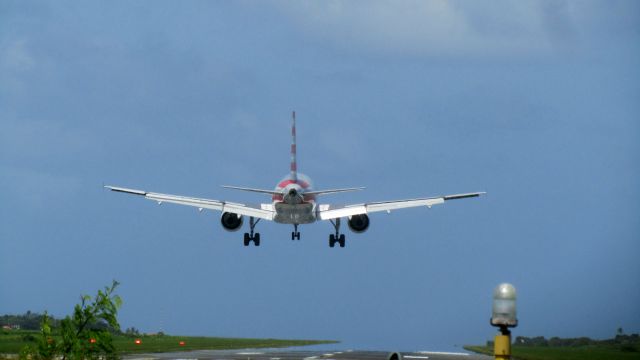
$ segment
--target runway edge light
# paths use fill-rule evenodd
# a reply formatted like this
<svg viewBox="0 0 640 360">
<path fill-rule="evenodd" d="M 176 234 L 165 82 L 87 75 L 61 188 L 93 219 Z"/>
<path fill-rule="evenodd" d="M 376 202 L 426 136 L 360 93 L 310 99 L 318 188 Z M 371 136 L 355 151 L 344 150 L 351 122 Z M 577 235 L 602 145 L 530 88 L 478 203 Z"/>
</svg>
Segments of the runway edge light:
<svg viewBox="0 0 640 360">
<path fill-rule="evenodd" d="M 513 327 L 517 326 L 516 309 L 516 290 L 514 286 L 508 283 L 502 283 L 495 288 L 493 295 L 493 300 L 491 325 L 501 327 L 503 326 L 508 327 Z"/>
<path fill-rule="evenodd" d="M 508 283 L 502 283 L 495 288 L 493 295 L 492 316 L 490 320 L 491 325 L 499 328 L 500 334 L 496 335 L 494 342 L 494 355 L 495 359 L 507 360 L 511 359 L 511 336 L 510 327 L 516 327 L 518 323 L 516 316 L 516 290 L 514 286 Z"/>
</svg>

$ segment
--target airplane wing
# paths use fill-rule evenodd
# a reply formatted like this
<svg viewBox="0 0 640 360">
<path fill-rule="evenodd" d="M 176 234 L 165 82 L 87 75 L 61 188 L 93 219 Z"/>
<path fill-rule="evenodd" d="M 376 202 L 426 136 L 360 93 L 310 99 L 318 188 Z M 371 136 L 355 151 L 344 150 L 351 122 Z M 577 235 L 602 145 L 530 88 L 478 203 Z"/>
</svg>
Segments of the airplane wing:
<svg viewBox="0 0 640 360">
<path fill-rule="evenodd" d="M 474 193 L 458 194 L 427 198 L 422 198 L 401 200 L 377 202 L 350 205 L 334 208 L 329 205 L 321 205 L 318 214 L 319 219 L 326 220 L 339 218 L 382 211 L 390 211 L 399 209 L 424 206 L 429 208 L 434 205 L 441 204 L 449 200 L 478 197 L 486 192 L 476 192 Z"/>
<path fill-rule="evenodd" d="M 237 203 L 228 202 L 216 200 L 189 197 L 165 194 L 149 192 L 138 190 L 112 186 L 103 186 L 113 191 L 143 196 L 147 199 L 155 201 L 160 205 L 165 202 L 195 207 L 200 210 L 207 209 L 233 213 L 267 220 L 273 220 L 275 213 L 272 209 L 270 204 L 258 207 Z"/>
</svg>

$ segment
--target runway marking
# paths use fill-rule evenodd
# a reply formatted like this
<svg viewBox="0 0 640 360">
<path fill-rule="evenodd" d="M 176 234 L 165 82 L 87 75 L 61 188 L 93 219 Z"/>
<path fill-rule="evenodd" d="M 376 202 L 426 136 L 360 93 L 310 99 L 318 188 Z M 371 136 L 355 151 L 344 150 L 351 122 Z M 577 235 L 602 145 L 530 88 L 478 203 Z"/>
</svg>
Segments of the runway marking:
<svg viewBox="0 0 640 360">
<path fill-rule="evenodd" d="M 451 355 L 464 356 L 468 356 L 471 355 L 467 353 L 453 352 L 444 352 L 426 351 L 418 351 L 418 353 L 423 354 L 445 355 Z"/>
<path fill-rule="evenodd" d="M 328 357 L 334 356 L 334 354 L 332 353 L 326 353 L 328 354 L 323 354 L 323 356 Z"/>
<path fill-rule="evenodd" d="M 429 357 L 427 356 L 415 356 L 407 355 L 403 355 L 402 358 L 409 359 L 429 359 Z"/>
<path fill-rule="evenodd" d="M 264 355 L 264 352 L 238 352 L 240 353 L 235 353 L 238 355 Z"/>
</svg>

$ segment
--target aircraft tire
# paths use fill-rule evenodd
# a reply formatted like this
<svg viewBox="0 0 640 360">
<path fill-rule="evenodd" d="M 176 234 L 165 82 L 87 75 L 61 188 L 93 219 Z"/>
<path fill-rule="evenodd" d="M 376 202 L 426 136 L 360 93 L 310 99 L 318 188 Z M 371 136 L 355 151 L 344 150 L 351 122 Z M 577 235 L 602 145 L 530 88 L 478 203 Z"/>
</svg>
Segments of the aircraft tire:
<svg viewBox="0 0 640 360">
<path fill-rule="evenodd" d="M 260 234 L 258 233 L 256 233 L 253 240 L 254 240 L 255 247 L 256 246 L 260 246 Z"/>
<path fill-rule="evenodd" d="M 341 234 L 338 241 L 340 245 L 341 248 L 345 247 L 346 239 L 345 235 L 343 234 Z"/>
<path fill-rule="evenodd" d="M 244 246 L 248 246 L 250 242 L 250 238 L 248 233 L 244 233 Z"/>
<path fill-rule="evenodd" d="M 329 237 L 329 246 L 333 248 L 335 245 L 336 240 L 334 235 L 332 233 Z"/>
</svg>

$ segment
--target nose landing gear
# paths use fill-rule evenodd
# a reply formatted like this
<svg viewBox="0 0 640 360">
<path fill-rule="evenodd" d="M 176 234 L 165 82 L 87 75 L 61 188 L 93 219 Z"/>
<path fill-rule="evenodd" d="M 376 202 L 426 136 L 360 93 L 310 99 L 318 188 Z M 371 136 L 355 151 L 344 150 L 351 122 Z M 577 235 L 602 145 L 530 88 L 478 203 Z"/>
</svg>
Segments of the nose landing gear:
<svg viewBox="0 0 640 360">
<path fill-rule="evenodd" d="M 300 232 L 298 232 L 298 224 L 294 224 L 294 232 L 291 233 L 291 240 L 300 240 Z"/>
</svg>

